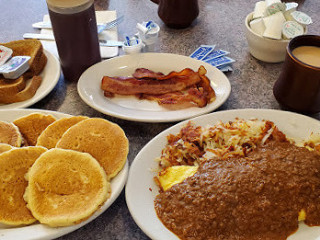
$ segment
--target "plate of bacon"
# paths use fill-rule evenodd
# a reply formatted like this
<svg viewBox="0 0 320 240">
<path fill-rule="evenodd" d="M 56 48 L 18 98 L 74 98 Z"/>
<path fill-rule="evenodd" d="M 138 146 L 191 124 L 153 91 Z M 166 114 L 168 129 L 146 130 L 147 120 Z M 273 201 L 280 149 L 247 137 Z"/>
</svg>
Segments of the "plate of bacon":
<svg viewBox="0 0 320 240">
<path fill-rule="evenodd" d="M 121 56 L 98 63 L 86 70 L 81 76 L 78 82 L 78 92 L 83 101 L 93 108 L 105 114 L 127 120 L 145 122 L 169 122 L 178 121 L 201 115 L 212 111 L 216 109 L 224 103 L 230 95 L 231 89 L 230 83 L 227 77 L 218 69 L 204 62 L 180 55 L 164 53 L 143 53 L 139 54 Z"/>
</svg>

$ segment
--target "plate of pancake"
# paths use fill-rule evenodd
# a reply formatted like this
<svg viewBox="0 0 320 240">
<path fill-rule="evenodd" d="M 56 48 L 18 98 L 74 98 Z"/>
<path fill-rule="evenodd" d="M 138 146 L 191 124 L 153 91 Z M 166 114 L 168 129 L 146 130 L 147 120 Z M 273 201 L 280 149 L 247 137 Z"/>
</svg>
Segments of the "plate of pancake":
<svg viewBox="0 0 320 240">
<path fill-rule="evenodd" d="M 52 53 L 44 49 L 43 48 L 39 40 L 31 39 L 26 40 L 20 40 L 7 43 L 7 47 L 13 48 L 15 54 L 31 56 L 32 63 L 29 70 L 17 79 L 12 80 L 4 79 L 0 76 L 0 109 L 9 109 L 24 108 L 32 105 L 39 101 L 49 94 L 54 87 L 55 87 L 59 80 L 61 69 L 59 61 Z M 43 57 L 36 57 L 39 55 L 43 55 Z"/>
<path fill-rule="evenodd" d="M 231 126 L 230 128 L 233 133 L 236 129 L 230 124 L 237 119 L 242 119 L 246 122 L 250 120 L 272 121 L 276 126 L 268 129 L 265 133 L 268 138 L 263 138 L 263 141 L 272 140 L 271 134 L 271 130 L 280 130 L 289 139 L 293 139 L 297 144 L 308 140 L 310 136 L 319 136 L 320 122 L 312 118 L 302 115 L 290 112 L 267 109 L 242 109 L 238 110 L 221 111 L 197 117 L 190 120 L 195 127 L 188 126 L 189 120 L 181 122 L 159 134 L 148 143 L 144 147 L 137 155 L 131 165 L 126 186 L 126 201 L 130 212 L 138 226 L 152 239 L 156 239 L 179 240 L 178 234 L 182 232 L 182 239 L 195 239 L 199 231 L 199 225 L 208 226 L 208 222 L 212 219 L 219 219 L 215 223 L 215 227 L 222 227 L 227 225 L 218 235 L 217 239 L 237 239 L 229 230 L 235 229 L 241 231 L 237 228 L 238 224 L 234 228 L 230 227 L 230 223 L 236 223 L 239 219 L 235 217 L 226 222 L 222 222 L 221 218 L 218 215 L 206 216 L 205 213 L 214 211 L 214 209 L 221 209 L 220 206 L 226 206 L 226 204 L 234 204 L 236 198 L 230 197 L 226 190 L 229 185 L 231 190 L 234 177 L 228 174 L 223 175 L 224 171 L 230 171 L 227 169 L 238 169 L 240 166 L 234 168 L 218 169 L 222 161 L 217 163 L 216 168 L 212 167 L 212 171 L 216 169 L 215 181 L 223 180 L 222 176 L 226 176 L 228 180 L 225 180 L 226 189 L 221 190 L 221 197 L 218 190 L 215 196 L 208 195 L 208 191 L 203 190 L 205 198 L 201 199 L 197 199 L 196 189 L 210 187 L 210 183 L 201 185 L 197 185 L 198 178 L 200 180 L 202 172 L 198 173 L 196 169 L 191 175 L 190 167 L 198 167 L 197 165 L 187 166 L 183 166 L 178 170 L 169 171 L 165 162 L 160 162 L 164 154 L 169 153 L 173 153 L 167 159 L 174 161 L 175 156 L 187 156 L 190 154 L 189 160 L 197 154 L 203 154 L 203 152 L 196 152 L 196 148 L 202 145 L 198 145 L 197 134 L 201 129 L 207 129 L 212 128 L 222 122 L 226 125 L 220 125 L 216 129 L 219 131 L 225 130 L 227 126 Z M 293 214 L 293 226 L 299 227 L 297 231 L 290 231 L 288 239 L 292 240 L 304 239 L 315 240 L 320 238 L 320 226 L 310 227 L 303 222 L 308 214 L 313 215 L 314 210 L 310 209 L 302 214 L 302 210 L 298 216 L 298 211 Z M 164 205 L 164 211 L 168 208 L 168 212 L 160 217 L 174 215 L 175 211 L 181 218 L 172 218 L 166 226 L 162 221 L 157 213 L 160 213 L 155 208 L 155 203 L 159 204 L 158 197 L 161 193 L 168 197 L 168 205 Z M 274 220 L 275 225 L 278 223 L 276 219 L 286 218 L 283 214 L 275 215 L 270 218 L 270 212 L 265 213 L 264 208 L 267 204 L 269 198 L 265 197 L 265 201 L 261 203 L 259 211 L 264 214 L 258 218 L 253 218 L 263 220 L 261 225 L 265 225 L 264 219 Z M 154 181 L 162 167 L 166 169 L 160 173 L 168 176 L 167 180 L 168 185 L 174 182 L 177 183 L 164 191 L 163 183 Z M 281 231 L 273 231 L 266 227 L 268 233 L 254 232 L 260 236 L 255 239 L 266 239 L 265 234 L 270 233 L 270 239 L 287 239 L 285 235 L 274 236 Z M 254 205 L 246 200 L 244 206 L 246 210 L 240 221 L 246 221 L 248 216 L 253 212 L 250 208 Z M 209 198 L 213 203 L 217 199 L 222 199 L 226 195 L 227 202 L 218 202 L 213 206 L 209 205 L 209 202 L 205 203 Z M 176 144 L 179 151 L 186 147 L 190 147 L 193 151 L 178 153 L 174 151 Z M 236 138 L 227 133 L 222 135 L 221 142 L 224 143 L 222 137 L 225 141 L 229 135 L 233 142 Z M 192 228 L 190 222 L 192 218 L 197 219 L 198 228 Z M 198 204 L 207 209 L 200 212 L 195 210 L 194 205 Z M 188 194 L 185 198 L 179 195 L 184 188 Z M 213 229 L 211 224 L 205 231 L 200 230 L 200 234 Z M 295 146 L 298 152 L 300 147 L 306 153 L 306 147 L 302 146 Z M 207 162 L 211 161 L 213 155 L 210 153 L 206 153 L 209 158 Z M 185 138 L 178 138 L 179 134 L 188 134 Z M 287 183 L 291 182 L 288 177 L 283 186 L 288 186 Z M 238 239 L 245 239 L 253 238 L 253 235 L 247 235 L 247 237 Z M 185 229 L 181 230 L 180 226 L 186 222 Z M 176 165 L 187 164 L 182 161 L 178 161 Z M 238 174 L 250 172 L 249 168 Z M 239 189 L 239 204 L 242 192 Z M 285 229 L 287 225 L 280 225 L 281 229 Z M 225 147 L 232 151 L 237 148 Z M 312 153 L 316 158 L 320 158 L 316 153 Z M 205 169 L 200 163 L 199 169 Z M 179 227 L 175 235 L 175 226 Z M 194 145 L 186 143 L 190 140 Z M 273 211 L 276 206 L 271 204 Z M 284 196 L 280 190 L 279 196 Z M 237 204 L 235 204 L 233 209 L 237 209 Z M 281 133 L 277 137 L 284 137 Z M 249 225 L 242 229 L 249 229 Z M 201 134 L 200 141 L 204 138 Z M 254 164 L 252 169 L 257 169 Z M 160 192 L 159 185 L 163 188 Z M 250 145 L 242 145 L 246 148 Z M 306 168 L 311 167 L 307 163 Z M 308 196 L 313 195 L 309 191 Z M 275 181 L 275 186 L 281 186 L 276 183 Z M 204 134 L 211 134 L 205 131 Z M 185 209 L 185 214 L 181 213 Z M 216 189 L 215 185 L 211 188 Z M 229 217 L 233 216 L 230 212 Z M 182 166 L 173 166 L 177 168 Z M 296 167 L 300 168 L 301 164 Z M 314 198 L 317 199 L 316 193 Z M 215 142 L 219 142 L 218 138 Z M 316 160 L 314 164 L 318 164 Z M 207 239 L 203 237 L 199 239 Z M 240 182 L 237 188 L 240 186 Z"/>
<path fill-rule="evenodd" d="M 108 115 L 127 120 L 143 122 L 169 122 L 178 121 L 201 115 L 212 111 L 221 106 L 227 99 L 231 91 L 231 86 L 229 80 L 221 71 L 207 63 L 184 56 L 175 54 L 163 53 L 140 53 L 142 54 L 127 55 L 118 57 L 103 61 L 92 66 L 83 73 L 78 82 L 78 92 L 83 101 L 96 110 Z M 160 95 L 152 94 L 147 96 L 140 94 L 116 94 L 111 97 L 106 96 L 106 92 L 101 89 L 102 85 L 102 79 L 106 76 L 113 78 L 118 78 L 122 82 L 122 78 L 127 78 L 133 75 L 137 69 L 147 69 L 149 73 L 164 74 L 170 75 L 171 72 L 179 73 L 184 72 L 184 70 L 191 70 L 198 73 L 201 66 L 205 68 L 206 74 L 209 84 L 215 92 L 215 98 L 206 105 L 200 107 L 195 104 L 190 104 L 187 102 L 180 103 L 178 99 L 185 99 L 196 98 L 200 95 L 203 95 L 200 89 L 194 87 L 195 93 L 191 96 L 190 92 L 187 88 L 180 91 L 170 92 L 170 96 L 166 96 L 165 100 L 154 100 Z M 147 78 L 147 80 L 151 85 L 157 82 L 155 85 L 166 83 L 168 90 L 172 91 L 173 85 L 176 87 L 181 85 L 182 81 L 172 79 L 168 79 L 159 81 Z M 139 79 L 134 86 L 128 86 L 131 90 L 136 88 L 143 80 Z M 184 85 L 186 79 L 190 79 L 190 76 L 180 76 Z M 146 89 L 151 90 L 155 88 L 147 84 Z M 114 87 L 118 89 L 124 89 L 121 87 Z M 171 104 L 177 100 L 179 103 Z M 126 82 L 130 84 L 130 79 Z"/>
<path fill-rule="evenodd" d="M 126 182 L 128 171 L 127 157 L 129 144 L 124 132 L 118 125 L 101 118 L 91 118 L 84 116 L 73 116 L 58 112 L 33 109 L 13 110 L 0 110 L 0 174 L 2 181 L 0 185 L 0 207 L 0 238 L 7 239 L 53 239 L 73 231 L 92 221 L 110 207 L 120 194 Z"/>
</svg>

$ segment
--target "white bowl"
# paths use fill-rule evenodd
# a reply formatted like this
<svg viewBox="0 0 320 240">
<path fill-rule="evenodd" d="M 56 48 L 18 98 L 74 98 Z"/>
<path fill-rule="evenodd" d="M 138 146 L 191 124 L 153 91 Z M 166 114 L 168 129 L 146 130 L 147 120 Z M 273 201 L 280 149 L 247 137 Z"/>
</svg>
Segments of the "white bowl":
<svg viewBox="0 0 320 240">
<path fill-rule="evenodd" d="M 252 31 L 248 23 L 252 20 L 253 12 L 249 14 L 248 14 L 245 20 L 246 32 L 246 37 L 248 42 L 249 48 L 251 55 L 259 60 L 272 63 L 283 62 L 285 58 L 286 52 L 286 48 L 289 42 L 289 40 L 275 40 L 267 38 L 260 36 Z"/>
</svg>

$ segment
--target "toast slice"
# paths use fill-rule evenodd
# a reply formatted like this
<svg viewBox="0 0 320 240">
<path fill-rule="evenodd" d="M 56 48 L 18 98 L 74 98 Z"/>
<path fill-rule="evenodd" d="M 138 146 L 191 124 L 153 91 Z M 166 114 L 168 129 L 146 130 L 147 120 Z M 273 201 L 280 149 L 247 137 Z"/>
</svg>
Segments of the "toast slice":
<svg viewBox="0 0 320 240">
<path fill-rule="evenodd" d="M 16 94 L 22 90 L 26 87 L 26 83 L 25 78 L 24 76 L 21 76 L 17 79 L 13 80 L 9 80 L 4 78 L 0 76 L 0 99 L 5 96 L 9 95 Z"/>
<path fill-rule="evenodd" d="M 28 39 L 24 40 L 19 40 L 6 43 L 0 43 L 0 45 L 13 49 L 13 56 L 30 56 L 29 65 L 30 69 L 17 79 L 13 80 L 8 80 L 0 76 L 0 104 L 5 104 L 24 101 L 34 96 L 42 81 L 42 78 L 38 76 L 43 70 L 47 63 L 47 58 L 44 52 L 43 47 L 40 41 L 35 39 Z"/>
<path fill-rule="evenodd" d="M 29 64 L 30 68 L 26 73 L 31 72 L 32 76 L 37 75 L 39 75 L 45 66 L 47 62 L 47 58 L 44 53 L 43 51 L 43 47 L 40 41 L 36 39 L 27 39 L 23 40 L 19 40 L 6 43 L 1 43 L 0 45 L 10 48 L 13 50 L 13 56 L 30 56 Z"/>
<path fill-rule="evenodd" d="M 1 87 L 0 90 L 0 103 L 6 104 L 24 101 L 34 96 L 42 81 L 42 77 L 40 76 L 35 76 L 33 77 L 27 81 L 27 83 L 24 89 L 21 91 L 15 93 L 13 92 L 5 94 L 1 94 Z M 12 89 L 11 89 L 12 91 L 14 90 Z"/>
</svg>

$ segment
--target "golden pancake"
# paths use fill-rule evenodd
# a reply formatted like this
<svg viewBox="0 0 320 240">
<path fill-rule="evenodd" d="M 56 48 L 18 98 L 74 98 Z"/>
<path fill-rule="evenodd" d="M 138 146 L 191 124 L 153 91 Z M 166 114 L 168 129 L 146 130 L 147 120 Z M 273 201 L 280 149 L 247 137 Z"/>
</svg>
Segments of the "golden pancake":
<svg viewBox="0 0 320 240">
<path fill-rule="evenodd" d="M 50 149 L 55 147 L 58 141 L 67 129 L 79 122 L 88 118 L 89 117 L 81 116 L 76 116 L 72 117 L 62 118 L 58 120 L 57 120 L 48 126 L 40 135 L 37 140 L 37 146 L 42 146 L 47 148 Z"/>
<path fill-rule="evenodd" d="M 103 169 L 97 161 L 90 154 L 77 152 L 72 150 L 68 150 L 53 148 L 40 156 L 31 168 L 27 175 L 28 185 L 25 195 L 25 199 L 28 203 L 28 207 L 36 219 L 40 222 L 53 227 L 62 226 L 66 226 L 79 223 L 92 215 L 105 201 L 110 196 L 111 186 Z"/>
<path fill-rule="evenodd" d="M 0 223 L 11 225 L 15 225 L 30 224 L 36 221 L 27 207 L 25 202 L 23 198 L 24 193 L 28 183 L 25 179 L 25 175 L 29 169 L 38 157 L 46 151 L 46 149 L 42 147 L 26 147 L 22 148 L 16 148 L 6 152 L 0 154 L 0 193 Z"/>
<path fill-rule="evenodd" d="M 22 135 L 26 141 L 28 145 L 33 146 L 35 146 L 37 142 L 37 139 L 42 132 L 45 128 L 56 120 L 52 115 L 47 115 L 40 113 L 33 113 L 15 120 L 13 123 L 18 127 Z"/>
<path fill-rule="evenodd" d="M 20 147 L 22 142 L 22 137 L 20 132 L 17 126 L 14 125 L 14 124 L 2 121 L 0 121 L 0 143 L 5 143 L 11 145 L 15 147 Z"/>
<path fill-rule="evenodd" d="M 11 149 L 14 147 L 10 145 L 5 143 L 0 143 L 0 154 L 7 151 L 11 150 Z"/>
<path fill-rule="evenodd" d="M 124 132 L 118 125 L 100 118 L 89 118 L 91 119 L 84 120 L 71 127 L 66 131 L 58 142 L 56 147 L 66 149 L 70 149 L 82 152 L 90 153 L 93 157 L 97 159 L 106 172 L 109 178 L 110 179 L 118 174 L 118 173 L 123 167 L 126 161 L 129 148 L 129 144 Z"/>
</svg>

